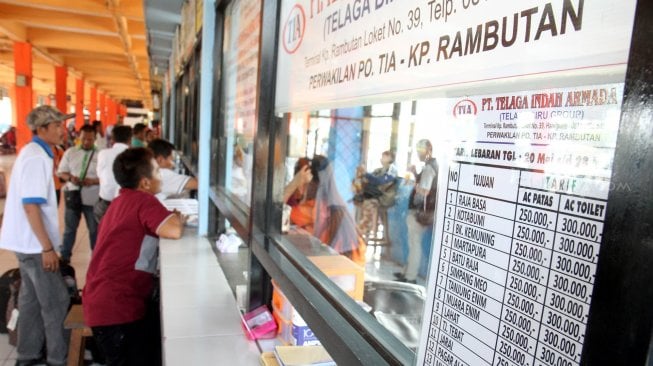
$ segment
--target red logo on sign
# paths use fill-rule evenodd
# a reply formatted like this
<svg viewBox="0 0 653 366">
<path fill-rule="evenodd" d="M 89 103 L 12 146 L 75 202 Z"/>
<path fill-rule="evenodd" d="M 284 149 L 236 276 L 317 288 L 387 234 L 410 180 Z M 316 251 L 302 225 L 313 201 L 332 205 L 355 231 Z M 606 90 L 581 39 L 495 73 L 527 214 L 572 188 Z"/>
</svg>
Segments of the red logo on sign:
<svg viewBox="0 0 653 366">
<path fill-rule="evenodd" d="M 292 54 L 298 49 L 302 42 L 304 34 L 306 22 L 304 8 L 297 3 L 291 10 L 289 15 L 284 25 L 282 33 L 282 43 L 285 50 L 288 54 Z"/>
<path fill-rule="evenodd" d="M 465 99 L 458 102 L 453 108 L 453 116 L 456 117 L 469 115 L 470 116 L 475 116 L 477 113 L 477 107 L 473 100 Z"/>
</svg>

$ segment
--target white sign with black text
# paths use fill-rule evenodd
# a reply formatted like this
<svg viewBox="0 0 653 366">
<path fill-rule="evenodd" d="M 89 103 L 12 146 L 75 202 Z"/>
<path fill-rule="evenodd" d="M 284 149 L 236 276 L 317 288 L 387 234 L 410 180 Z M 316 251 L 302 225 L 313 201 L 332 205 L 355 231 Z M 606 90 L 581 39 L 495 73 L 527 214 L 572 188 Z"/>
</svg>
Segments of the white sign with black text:
<svg viewBox="0 0 653 366">
<path fill-rule="evenodd" d="M 426 303 L 417 365 L 475 365 L 546 366 L 580 364 L 601 243 L 609 189 L 619 189 L 610 180 L 623 93 L 623 83 L 595 86 L 552 89 L 441 100 L 449 114 L 438 118 L 453 131 L 443 143 L 448 151 L 446 161 L 441 161 L 438 201 Z"/>
<path fill-rule="evenodd" d="M 276 112 L 315 110 L 344 103 L 363 105 L 391 94 L 396 98 L 401 95 L 466 83 L 562 72 L 566 71 L 626 64 L 636 1 L 581 0 L 517 1 L 481 0 L 282 0 L 277 71 Z"/>
</svg>

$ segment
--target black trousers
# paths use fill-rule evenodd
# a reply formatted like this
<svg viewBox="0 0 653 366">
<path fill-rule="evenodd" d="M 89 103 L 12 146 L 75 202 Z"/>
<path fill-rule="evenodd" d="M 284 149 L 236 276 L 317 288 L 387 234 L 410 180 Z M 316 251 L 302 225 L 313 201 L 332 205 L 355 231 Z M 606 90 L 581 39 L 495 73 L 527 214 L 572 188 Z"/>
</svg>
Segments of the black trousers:
<svg viewBox="0 0 653 366">
<path fill-rule="evenodd" d="M 122 324 L 106 326 L 92 327 L 93 335 L 97 345 L 104 354 L 105 358 L 106 366 L 161 366 L 161 341 L 160 318 L 158 309 L 147 309 L 155 311 L 149 311 L 145 318 L 134 322 Z"/>
</svg>

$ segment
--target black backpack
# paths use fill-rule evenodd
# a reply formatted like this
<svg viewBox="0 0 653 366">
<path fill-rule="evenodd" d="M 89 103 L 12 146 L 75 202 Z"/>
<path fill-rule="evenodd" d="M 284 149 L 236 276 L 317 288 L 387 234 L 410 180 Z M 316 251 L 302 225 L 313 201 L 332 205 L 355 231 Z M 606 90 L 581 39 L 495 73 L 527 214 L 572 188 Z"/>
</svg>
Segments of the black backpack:
<svg viewBox="0 0 653 366">
<path fill-rule="evenodd" d="M 7 271 L 0 277 L 0 314 L 6 314 L 10 299 L 16 301 L 17 301 L 17 295 L 12 299 L 12 286 L 16 291 L 20 286 L 21 277 L 19 268 L 15 268 Z M 8 319 L 4 316 L 0 316 L 0 333 L 4 334 L 8 334 L 7 323 Z M 14 303 L 14 307 L 18 306 Z"/>
<path fill-rule="evenodd" d="M 82 302 L 80 291 L 77 285 L 75 269 L 71 265 L 61 261 L 60 264 L 60 272 L 62 276 L 68 290 L 70 297 L 70 306 L 77 304 L 81 304 Z"/>
</svg>

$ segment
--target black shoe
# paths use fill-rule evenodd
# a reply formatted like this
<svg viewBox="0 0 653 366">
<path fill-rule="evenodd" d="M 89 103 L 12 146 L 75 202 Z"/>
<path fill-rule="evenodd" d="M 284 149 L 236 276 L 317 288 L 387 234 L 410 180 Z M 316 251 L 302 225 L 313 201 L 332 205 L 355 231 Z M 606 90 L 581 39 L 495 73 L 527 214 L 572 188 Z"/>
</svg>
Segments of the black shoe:
<svg viewBox="0 0 653 366">
<path fill-rule="evenodd" d="M 397 281 L 404 282 L 406 281 L 406 278 L 403 273 L 397 272 L 393 274 L 395 275 L 394 276 Z"/>
</svg>

